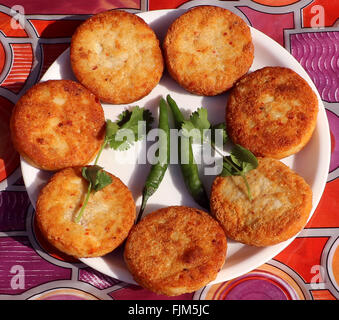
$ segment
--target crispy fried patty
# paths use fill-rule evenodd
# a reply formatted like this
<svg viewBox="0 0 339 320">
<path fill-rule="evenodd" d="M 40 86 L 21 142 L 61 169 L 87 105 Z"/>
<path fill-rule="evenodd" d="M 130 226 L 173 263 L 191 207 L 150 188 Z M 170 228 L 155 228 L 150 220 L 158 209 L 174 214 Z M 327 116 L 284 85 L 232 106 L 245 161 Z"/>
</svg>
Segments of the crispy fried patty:
<svg viewBox="0 0 339 320">
<path fill-rule="evenodd" d="M 265 67 L 245 76 L 236 84 L 229 97 L 226 109 L 226 121 L 228 133 L 233 142 L 241 145 L 249 149 L 256 155 L 280 159 L 296 153 L 302 149 L 309 141 L 315 128 L 318 110 L 318 99 L 306 81 L 291 69 L 280 67 Z"/>
<path fill-rule="evenodd" d="M 206 213 L 197 209 L 181 206 L 174 206 L 157 210 L 143 218 L 132 230 L 127 240 L 124 253 L 126 263 L 135 280 L 141 285 L 154 292 L 172 296 L 195 291 L 215 279 L 216 275 L 223 265 L 226 257 L 226 237 L 218 222 Z"/>
<path fill-rule="evenodd" d="M 267 158 L 258 158 L 259 164 L 257 168 L 246 174 L 252 196 L 252 200 L 249 199 L 244 181 L 240 176 L 217 177 L 212 186 L 210 202 L 212 213 L 222 226 L 227 236 L 232 239 L 249 245 L 258 246 L 269 246 L 286 240 L 297 234 L 305 225 L 309 216 L 312 206 L 312 190 L 302 177 L 278 160 Z"/>
<path fill-rule="evenodd" d="M 76 82 L 68 80 L 50 80 L 35 85 L 20 98 L 13 111 L 11 121 L 11 134 L 14 145 L 18 152 L 30 163 L 39 168 L 47 170 L 57 170 L 71 166 L 84 165 L 91 161 L 98 151 L 103 141 L 105 132 L 105 121 L 103 109 L 97 98 L 84 87 Z"/>
<path fill-rule="evenodd" d="M 253 61 L 254 55 L 254 49 L 251 36 L 250 29 L 242 19 L 230 11 L 220 7 L 210 6 L 200 6 L 189 10 L 174 21 L 168 30 L 163 44 L 165 59 L 168 70 L 170 74 L 182 87 L 191 92 L 200 95 L 212 96 L 223 92 L 232 87 L 235 81 L 245 74 L 249 69 Z"/>
<path fill-rule="evenodd" d="M 108 173 L 111 177 L 113 182 L 104 188 L 90 195 L 89 200 L 79 223 L 73 222 L 83 203 L 87 191 L 88 183 L 81 175 L 81 168 L 77 167 L 64 169 L 55 174 L 41 191 L 38 198 L 36 208 L 36 218 L 38 226 L 45 238 L 60 251 L 78 258 L 85 257 L 94 257 L 101 256 L 112 251 L 124 241 L 133 225 L 135 217 L 135 204 L 130 191 L 118 178 L 113 175 Z"/>
<path fill-rule="evenodd" d="M 72 37 L 70 54 L 71 64 L 74 74 L 80 82 L 98 96 L 102 101 L 114 104 L 120 104 L 129 103 L 140 99 L 148 94 L 159 83 L 163 70 L 163 59 L 158 39 L 152 29 L 139 17 L 134 14 L 119 10 L 113 10 L 100 13 L 91 17 L 79 26 Z"/>
</svg>

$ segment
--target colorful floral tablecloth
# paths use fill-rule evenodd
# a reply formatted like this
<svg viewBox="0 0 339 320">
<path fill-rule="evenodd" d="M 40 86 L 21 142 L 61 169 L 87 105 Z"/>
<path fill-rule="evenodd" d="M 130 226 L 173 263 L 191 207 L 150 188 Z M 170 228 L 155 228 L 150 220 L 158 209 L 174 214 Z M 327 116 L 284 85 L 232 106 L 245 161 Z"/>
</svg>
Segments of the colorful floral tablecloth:
<svg viewBox="0 0 339 320">
<path fill-rule="evenodd" d="M 57 254 L 39 235 L 34 225 L 34 210 L 29 200 L 22 177 L 18 155 L 11 144 L 9 129 L 9 120 L 13 106 L 22 94 L 39 80 L 49 66 L 69 46 L 71 36 L 78 25 L 92 14 L 114 8 L 122 8 L 135 13 L 150 10 L 173 8 L 186 8 L 203 4 L 213 4 L 229 9 L 243 18 L 250 25 L 262 31 L 287 49 L 302 65 L 315 83 L 325 106 L 330 127 L 332 148 L 329 174 L 323 196 L 314 214 L 306 227 L 288 247 L 268 262 L 247 274 L 229 281 L 205 287 L 199 291 L 172 298 L 181 300 L 246 299 L 277 299 L 334 300 L 339 298 L 339 142 L 339 62 L 339 0 L 267 0 L 239 1 L 127 0 L 94 0 L 87 2 L 80 0 L 67 1 L 21 0 L 7 0 L 0 3 L 0 296 L 1 300 L 50 299 L 101 299 L 105 300 L 170 299 L 169 297 L 156 295 L 138 286 L 128 284 L 106 276 L 77 261 Z"/>
</svg>

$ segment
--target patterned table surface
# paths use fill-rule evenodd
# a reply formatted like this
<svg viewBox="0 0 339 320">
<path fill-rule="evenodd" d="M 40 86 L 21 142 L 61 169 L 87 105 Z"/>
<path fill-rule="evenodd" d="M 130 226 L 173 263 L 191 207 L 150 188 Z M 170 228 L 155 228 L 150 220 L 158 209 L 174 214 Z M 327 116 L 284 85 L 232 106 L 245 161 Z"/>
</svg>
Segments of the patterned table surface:
<svg viewBox="0 0 339 320">
<path fill-rule="evenodd" d="M 56 2 L 40 0 L 6 0 L 0 6 L 0 180 L 0 299 L 136 299 L 171 299 L 153 293 L 138 286 L 130 285 L 104 275 L 75 260 L 64 257 L 58 254 L 42 240 L 34 226 L 34 210 L 30 202 L 22 179 L 18 155 L 12 147 L 9 132 L 9 118 L 14 104 L 25 91 L 37 82 L 51 64 L 69 45 L 71 36 L 78 25 L 92 14 L 114 8 L 123 8 L 133 12 L 172 8 L 186 8 L 203 4 L 214 4 L 231 10 L 242 17 L 250 25 L 262 31 L 282 45 L 300 62 L 314 82 L 324 103 L 330 127 L 332 147 L 330 169 L 323 197 L 307 226 L 289 246 L 267 263 L 241 277 L 225 282 L 205 287 L 196 292 L 175 297 L 182 300 L 203 299 L 278 299 L 335 300 L 339 298 L 339 143 L 339 88 L 339 0 L 267 0 L 239 1 L 129 0 L 93 0 L 89 2 L 60 0 Z"/>
</svg>

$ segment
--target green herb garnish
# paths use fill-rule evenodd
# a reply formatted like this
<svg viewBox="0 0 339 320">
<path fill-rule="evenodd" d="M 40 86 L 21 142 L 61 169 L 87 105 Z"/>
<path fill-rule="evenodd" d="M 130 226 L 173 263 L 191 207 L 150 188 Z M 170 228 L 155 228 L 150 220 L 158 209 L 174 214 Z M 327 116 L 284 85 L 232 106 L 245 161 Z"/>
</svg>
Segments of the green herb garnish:
<svg viewBox="0 0 339 320">
<path fill-rule="evenodd" d="M 135 142 L 140 140 L 144 138 L 142 130 L 139 130 L 139 122 L 144 120 L 145 124 L 145 131 L 146 133 L 150 130 L 152 122 L 154 120 L 150 111 L 146 109 L 136 106 L 130 110 L 126 110 L 120 114 L 117 121 L 111 124 L 112 129 L 108 139 L 109 146 L 115 150 L 125 151 L 131 147 Z"/>
<path fill-rule="evenodd" d="M 238 175 L 242 177 L 245 183 L 247 190 L 248 196 L 251 201 L 252 198 L 250 188 L 246 177 L 246 173 L 258 167 L 258 161 L 256 157 L 247 149 L 239 145 L 235 145 L 232 149 L 229 156 L 223 156 L 223 167 L 222 171 L 220 175 L 223 176 L 231 176 Z"/>
<path fill-rule="evenodd" d="M 89 199 L 91 192 L 96 192 L 102 189 L 106 186 L 112 183 L 112 177 L 102 170 L 104 169 L 97 165 L 102 152 L 107 145 L 115 150 L 127 150 L 134 142 L 144 138 L 138 127 L 139 121 L 145 121 L 145 129 L 146 133 L 150 130 L 153 119 L 151 112 L 148 110 L 137 106 L 129 110 L 125 110 L 118 116 L 118 120 L 114 122 L 108 119 L 106 123 L 105 137 L 103 142 L 97 155 L 93 166 L 82 167 L 82 175 L 89 183 L 86 196 L 81 208 L 77 214 L 74 221 L 77 223 L 80 222 L 82 216 Z"/>
<path fill-rule="evenodd" d="M 225 156 L 215 147 L 216 129 L 222 129 L 222 141 L 224 144 L 227 140 L 226 124 L 222 123 L 212 126 L 208 120 L 208 113 L 206 108 L 200 108 L 193 112 L 189 120 L 185 120 L 182 125 L 183 135 L 192 137 L 196 141 L 206 142 L 210 143 L 214 150 L 223 157 L 223 167 L 220 176 L 233 176 L 238 175 L 243 178 L 246 186 L 249 199 L 252 199 L 250 188 L 246 177 L 246 173 L 258 167 L 258 160 L 249 150 L 239 145 L 235 145 L 232 149 L 229 156 Z M 206 134 L 206 129 L 210 129 L 212 130 L 210 138 Z"/>
<path fill-rule="evenodd" d="M 192 137 L 194 141 L 206 142 L 210 142 L 214 147 L 216 130 L 222 130 L 222 135 L 223 143 L 227 142 L 227 136 L 226 127 L 225 123 L 220 123 L 212 126 L 208 119 L 208 112 L 206 108 L 199 108 L 194 112 L 192 113 L 189 120 L 184 120 L 182 124 L 182 132 L 184 136 Z M 207 129 L 211 129 L 211 137 L 206 136 Z"/>
<path fill-rule="evenodd" d="M 96 165 L 103 150 L 106 146 L 114 137 L 116 133 L 119 129 L 119 127 L 114 121 L 113 123 L 110 119 L 106 120 L 106 131 L 104 141 L 99 151 L 95 160 L 94 165 Z"/>
<path fill-rule="evenodd" d="M 135 142 L 143 138 L 142 132 L 137 132 L 139 131 L 138 126 L 139 121 L 145 121 L 146 128 L 146 133 L 150 130 L 152 122 L 154 120 L 150 111 L 146 109 L 137 106 L 129 110 L 125 110 L 118 116 L 118 120 L 114 122 L 108 119 L 106 122 L 106 132 L 104 141 L 100 149 L 96 160 L 94 164 L 97 164 L 99 157 L 103 150 L 108 144 L 110 148 L 116 150 L 124 151 L 129 149 L 133 144 Z"/>
<path fill-rule="evenodd" d="M 89 183 L 86 196 L 81 208 L 75 218 L 75 222 L 78 223 L 80 222 L 82 216 L 89 199 L 91 192 L 96 192 L 102 189 L 106 186 L 112 183 L 112 179 L 110 175 L 108 175 L 104 170 L 103 172 L 103 168 L 97 165 L 92 165 L 94 166 L 83 167 L 82 170 L 82 175 Z"/>
<path fill-rule="evenodd" d="M 96 192 L 102 189 L 106 186 L 112 183 L 112 179 L 107 173 L 103 171 L 103 168 L 97 165 L 98 161 L 103 150 L 107 144 L 111 136 L 113 136 L 118 129 L 118 127 L 115 123 L 110 120 L 106 120 L 106 129 L 104 141 L 97 155 L 93 166 L 87 166 L 82 168 L 82 175 L 89 183 L 85 199 L 81 207 L 74 220 L 77 223 L 79 223 L 86 207 L 90 196 L 91 192 L 92 191 Z"/>
<path fill-rule="evenodd" d="M 225 144 L 227 142 L 228 138 L 227 132 L 226 129 L 226 124 L 224 123 L 218 123 L 220 124 L 212 125 L 211 128 L 212 132 L 211 133 L 211 141 L 212 145 L 215 145 L 215 141 L 216 135 L 217 130 L 222 130 L 222 143 Z"/>
</svg>

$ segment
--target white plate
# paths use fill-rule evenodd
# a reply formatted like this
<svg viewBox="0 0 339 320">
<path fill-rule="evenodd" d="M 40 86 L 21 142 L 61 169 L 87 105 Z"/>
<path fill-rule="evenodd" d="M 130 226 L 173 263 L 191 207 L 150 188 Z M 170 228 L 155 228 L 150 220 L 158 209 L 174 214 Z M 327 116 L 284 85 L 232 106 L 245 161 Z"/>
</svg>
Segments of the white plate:
<svg viewBox="0 0 339 320">
<path fill-rule="evenodd" d="M 251 28 L 255 51 L 255 58 L 250 71 L 267 66 L 282 66 L 291 68 L 304 78 L 317 94 L 320 108 L 316 128 L 311 140 L 305 148 L 296 155 L 281 160 L 301 175 L 311 186 L 313 193 L 313 202 L 312 215 L 321 197 L 327 180 L 330 158 L 330 139 L 328 122 L 323 104 L 315 86 L 303 68 L 286 50 L 273 40 L 257 30 Z M 201 105 L 209 110 L 209 119 L 212 124 L 219 123 L 224 117 L 227 94 L 220 95 L 215 97 L 202 97 L 188 93 L 175 83 L 175 82 L 165 73 L 158 86 L 147 96 L 132 104 L 115 106 L 103 104 L 106 118 L 116 120 L 118 114 L 128 107 L 137 105 L 150 109 L 156 119 L 157 114 L 159 98 L 170 93 L 180 107 L 189 113 Z M 138 158 L 146 148 L 145 144 L 139 142 L 135 147 L 125 152 L 109 150 L 104 150 L 99 162 L 105 169 L 119 177 L 132 191 L 138 210 L 141 202 L 141 192 L 149 170 L 150 164 L 136 164 Z M 211 283 L 217 283 L 237 277 L 254 269 L 267 262 L 285 248 L 293 239 L 269 247 L 259 248 L 241 244 L 233 241 L 229 241 L 226 262 L 216 279 Z M 149 199 L 145 214 L 162 207 L 173 205 L 182 205 L 198 207 L 185 188 L 178 165 L 170 165 L 162 183 L 156 193 Z M 80 259 L 87 265 L 107 275 L 129 283 L 135 283 L 131 275 L 127 270 L 122 257 L 122 249 L 120 248 L 104 257 Z M 31 201 L 34 207 L 38 194 L 42 186 L 52 173 L 39 170 L 31 166 L 22 159 L 21 164 L 23 178 Z M 139 14 L 156 32 L 160 40 L 162 40 L 171 22 L 186 10 L 161 10 L 146 12 Z M 69 50 L 66 50 L 51 66 L 42 79 L 44 81 L 50 79 L 75 79 L 70 67 Z M 204 176 L 203 180 L 206 188 L 209 193 L 213 177 Z"/>
</svg>

